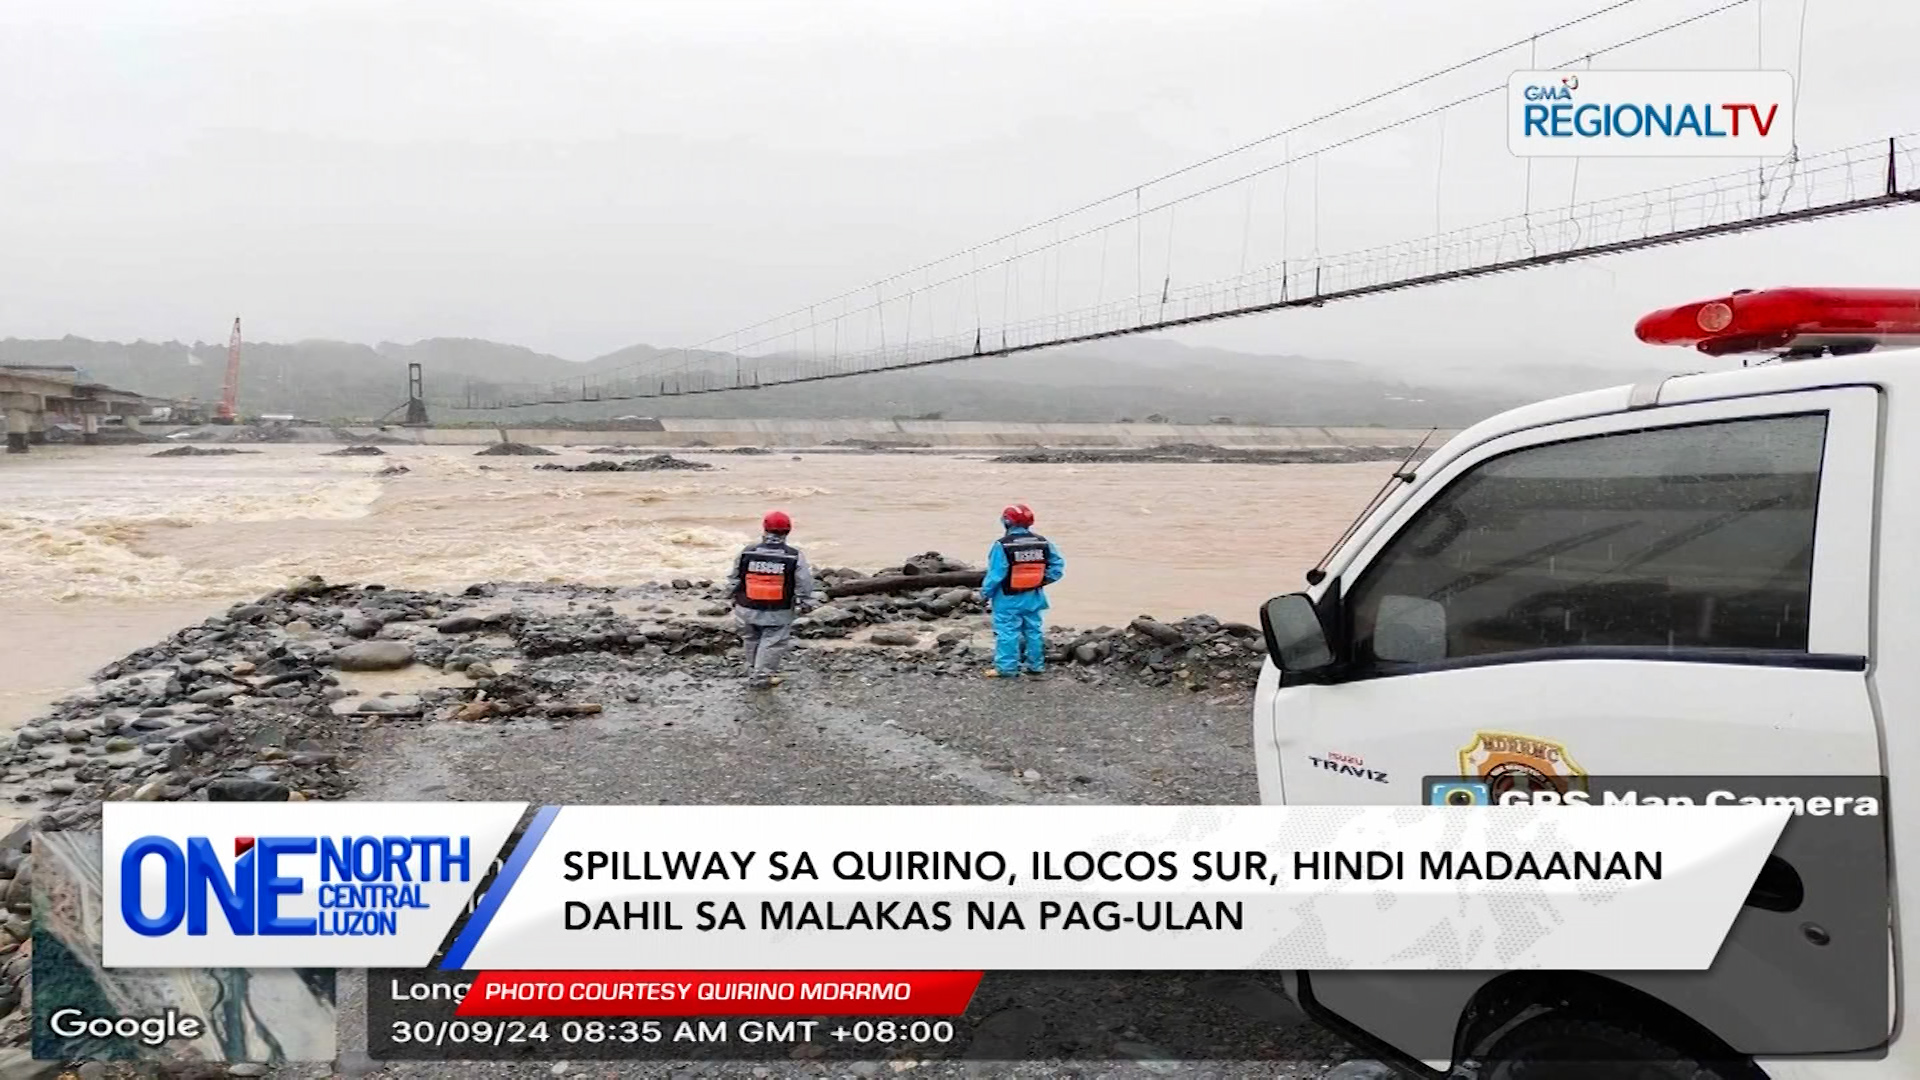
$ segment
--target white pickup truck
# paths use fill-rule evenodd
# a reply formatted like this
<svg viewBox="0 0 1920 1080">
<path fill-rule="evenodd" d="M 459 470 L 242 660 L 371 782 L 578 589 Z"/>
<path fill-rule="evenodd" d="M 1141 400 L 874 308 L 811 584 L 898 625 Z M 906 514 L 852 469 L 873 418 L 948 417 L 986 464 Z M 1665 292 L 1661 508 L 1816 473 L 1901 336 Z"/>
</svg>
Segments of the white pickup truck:
<svg viewBox="0 0 1920 1080">
<path fill-rule="evenodd" d="M 1636 329 L 1646 342 L 1691 345 L 1710 355 L 1772 353 L 1762 364 L 1543 401 L 1481 422 L 1398 476 L 1298 592 L 1274 598 L 1262 610 L 1269 655 L 1254 701 L 1254 741 L 1262 802 L 1296 804 L 1419 804 L 1448 777 L 1453 798 L 1583 788 L 1588 777 L 1835 777 L 1889 785 L 1887 812 L 1869 827 L 1869 843 L 1821 871 L 1779 863 L 1790 885 L 1743 909 L 1711 972 L 1300 972 L 1287 984 L 1305 1010 L 1411 1076 L 1502 1078 L 1599 1076 L 1867 1080 L 1920 1079 L 1920 1037 L 1903 1037 L 1902 1007 L 1920 966 L 1902 945 L 1899 896 L 1920 896 L 1920 825 L 1903 821 L 1905 786 L 1920 779 L 1920 349 L 1886 349 L 1920 343 L 1920 291 L 1785 289 L 1742 293 L 1650 314 Z M 1840 880 L 1864 866 L 1874 902 L 1842 930 L 1830 913 L 1863 891 Z"/>
</svg>

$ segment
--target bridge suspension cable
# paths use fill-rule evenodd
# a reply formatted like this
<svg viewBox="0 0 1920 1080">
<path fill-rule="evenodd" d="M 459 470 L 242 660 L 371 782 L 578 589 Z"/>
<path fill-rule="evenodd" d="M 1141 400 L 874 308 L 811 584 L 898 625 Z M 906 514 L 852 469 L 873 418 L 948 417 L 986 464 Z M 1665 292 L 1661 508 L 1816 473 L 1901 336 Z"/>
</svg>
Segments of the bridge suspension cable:
<svg viewBox="0 0 1920 1080">
<path fill-rule="evenodd" d="M 921 264 L 822 300 L 730 330 L 674 351 L 690 352 L 708 348 L 820 307 L 841 303 L 963 258 L 971 256 L 1131 196 L 1137 200 L 1144 189 L 1156 187 L 1308 129 L 1339 118 L 1485 62 L 1514 49 L 1563 32 L 1642 2 L 1644 0 L 1616 0 L 1602 7 L 1521 38 L 1493 47 L 1473 56 L 1275 131 L 1012 231 L 981 242 L 953 254 Z M 1756 0 L 1734 0 L 1704 14 L 1712 15 Z M 1697 17 L 1664 26 L 1658 33 L 1695 21 Z"/>
<path fill-rule="evenodd" d="M 670 381 L 648 375 L 603 385 L 590 398 L 567 391 L 467 407 L 491 409 L 674 397 L 815 382 L 1013 354 L 1131 334 L 1148 333 L 1289 308 L 1319 307 L 1332 302 L 1920 202 L 1920 135 L 1906 134 L 1800 159 L 1797 192 L 1760 197 L 1748 169 L 1701 181 L 1559 207 L 1551 215 L 1523 214 L 1422 238 L 1327 256 L 1308 267 L 1271 266 L 1166 293 L 1166 302 L 1153 320 L 1141 322 L 1132 297 L 1003 326 L 1001 343 L 987 344 L 971 333 L 840 355 L 829 368 L 788 356 L 786 369 L 762 367 L 750 388 L 703 371 Z"/>
<path fill-rule="evenodd" d="M 1295 152 L 1292 136 L 1314 125 L 1525 45 L 1531 55 L 1537 39 L 1629 6 L 1637 0 L 1622 0 L 1580 17 L 1022 229 L 848 292 L 598 376 L 597 385 L 500 396 L 496 401 L 450 406 L 461 411 L 651 398 L 771 387 L 1015 353 L 1404 289 L 1913 202 L 1920 170 L 1913 136 L 1899 136 L 1807 158 L 1796 152 L 1778 165 L 1788 182 L 1778 189 L 1748 171 L 1581 202 L 1577 160 L 1565 206 L 1536 208 L 1530 169 L 1527 204 L 1520 214 L 1442 231 L 1439 184 L 1448 147 L 1447 112 L 1503 92 L 1504 82 Z M 1319 174 L 1323 158 L 1334 150 L 1408 129 L 1430 117 L 1440 120 L 1430 236 L 1321 253 Z M 1280 157 L 1226 179 L 1148 202 L 1147 189 L 1278 140 Z M 1584 63 L 1759 1 L 1726 1 L 1597 48 L 1583 48 L 1556 68 Z M 1296 164 L 1313 167 L 1311 252 L 1292 250 Z M 1222 267 L 1195 271 L 1183 251 L 1176 266 L 1176 238 L 1192 233 L 1214 241 Z M 1257 203 L 1279 217 L 1279 257 L 1252 258 Z M 1213 218 L 1182 210 L 1242 184 L 1248 188 Z M 981 285 L 1000 273 L 998 318 L 990 321 Z M 1261 177 L 1281 172 L 1278 203 L 1256 196 Z M 1118 201 L 1120 211 L 1086 226 L 1074 218 Z M 1126 260 L 1134 263 L 1132 286 L 1109 287 Z M 1073 256 L 1096 275 L 1067 280 Z M 1162 280 L 1148 282 L 1149 223 L 1155 264 Z M 1130 224 L 1119 257 L 1113 259 L 1117 231 Z M 1023 262 L 1038 265 L 1039 275 L 1023 274 Z"/>
</svg>

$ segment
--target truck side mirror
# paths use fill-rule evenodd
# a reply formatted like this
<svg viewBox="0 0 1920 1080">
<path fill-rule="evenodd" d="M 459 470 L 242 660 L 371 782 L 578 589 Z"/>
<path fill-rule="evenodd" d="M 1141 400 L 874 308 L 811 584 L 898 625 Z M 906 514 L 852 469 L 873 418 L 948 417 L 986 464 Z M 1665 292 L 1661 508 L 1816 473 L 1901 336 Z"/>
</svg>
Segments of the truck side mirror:
<svg viewBox="0 0 1920 1080">
<path fill-rule="evenodd" d="M 1272 598 L 1262 608 L 1261 619 L 1269 656 L 1283 673 L 1304 674 L 1331 667 L 1335 658 L 1315 604 L 1305 593 L 1292 593 Z"/>
</svg>

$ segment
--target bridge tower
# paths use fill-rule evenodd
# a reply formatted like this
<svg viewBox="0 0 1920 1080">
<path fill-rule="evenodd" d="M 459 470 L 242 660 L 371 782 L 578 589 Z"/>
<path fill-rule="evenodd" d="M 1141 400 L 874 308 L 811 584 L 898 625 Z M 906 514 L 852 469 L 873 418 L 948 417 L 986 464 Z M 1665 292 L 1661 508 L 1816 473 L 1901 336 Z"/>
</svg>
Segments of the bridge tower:
<svg viewBox="0 0 1920 1080">
<path fill-rule="evenodd" d="M 423 390 L 423 369 L 420 363 L 408 363 L 408 398 L 403 426 L 421 427 L 430 426 L 431 422 L 427 412 Z"/>
</svg>

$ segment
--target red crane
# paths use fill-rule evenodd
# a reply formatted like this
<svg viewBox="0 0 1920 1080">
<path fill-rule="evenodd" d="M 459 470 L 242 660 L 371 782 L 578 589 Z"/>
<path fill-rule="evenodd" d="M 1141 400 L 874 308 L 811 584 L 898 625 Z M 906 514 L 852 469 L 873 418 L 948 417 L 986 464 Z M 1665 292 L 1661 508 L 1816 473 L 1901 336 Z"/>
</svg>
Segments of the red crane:
<svg viewBox="0 0 1920 1080">
<path fill-rule="evenodd" d="M 222 398 L 214 418 L 215 423 L 232 424 L 237 421 L 236 409 L 242 335 L 240 317 L 235 317 L 228 352 L 228 360 Z"/>
</svg>

